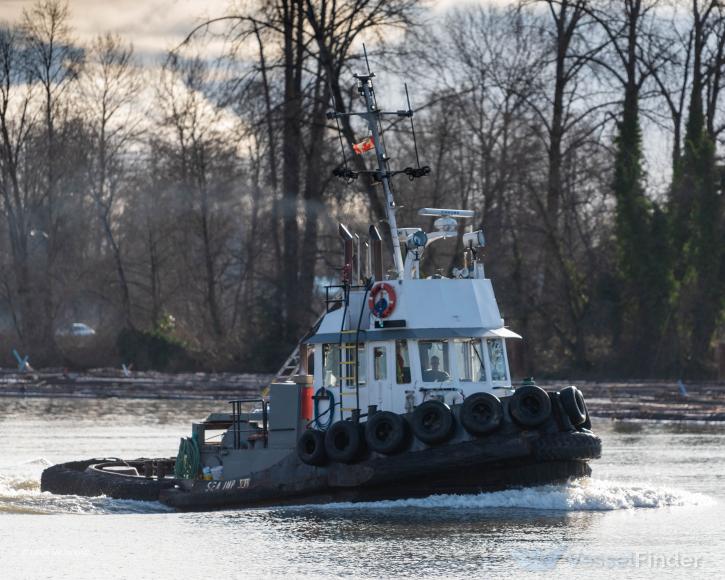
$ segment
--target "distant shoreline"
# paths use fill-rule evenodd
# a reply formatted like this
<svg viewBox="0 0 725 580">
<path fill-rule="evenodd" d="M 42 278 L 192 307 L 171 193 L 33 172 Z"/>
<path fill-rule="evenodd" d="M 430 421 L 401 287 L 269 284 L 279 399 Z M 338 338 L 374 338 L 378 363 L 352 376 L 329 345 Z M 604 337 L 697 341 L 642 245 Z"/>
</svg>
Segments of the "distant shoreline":
<svg viewBox="0 0 725 580">
<path fill-rule="evenodd" d="M 269 374 L 185 373 L 132 372 L 127 375 L 116 369 L 95 369 L 83 373 L 65 372 L 54 368 L 37 372 L 23 373 L 0 369 L 0 397 L 57 398 L 71 398 L 86 399 L 117 398 L 163 400 L 231 400 L 237 398 L 258 396 L 262 389 L 272 381 L 274 376 Z M 685 396 L 676 381 L 621 381 L 603 382 L 581 381 L 539 381 L 539 385 L 550 391 L 571 384 L 575 384 L 583 391 L 591 416 L 616 420 L 676 421 L 725 422 L 725 382 L 704 382 L 685 384 Z"/>
<path fill-rule="evenodd" d="M 273 379 L 273 375 L 261 374 L 202 373 L 162 373 L 150 371 L 124 373 L 121 369 L 95 369 L 85 372 L 67 372 L 56 368 L 39 371 L 21 373 L 0 369 L 0 397 L 97 398 L 130 398 L 147 399 L 230 400 L 258 395 L 263 387 Z"/>
<path fill-rule="evenodd" d="M 684 383 L 684 393 L 676 381 L 651 381 L 606 382 L 583 382 L 575 383 L 583 391 L 591 416 L 623 420 L 725 422 L 725 382 L 716 381 Z"/>
</svg>

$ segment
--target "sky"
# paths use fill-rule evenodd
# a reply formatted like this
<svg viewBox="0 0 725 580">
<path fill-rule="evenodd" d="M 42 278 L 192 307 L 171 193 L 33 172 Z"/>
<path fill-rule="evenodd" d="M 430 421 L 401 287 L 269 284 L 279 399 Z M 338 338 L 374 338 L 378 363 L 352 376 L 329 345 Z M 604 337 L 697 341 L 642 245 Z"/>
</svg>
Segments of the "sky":
<svg viewBox="0 0 725 580">
<path fill-rule="evenodd" d="M 155 59 L 170 49 L 176 47 L 195 26 L 210 18 L 223 15 L 232 2 L 228 0 L 69 0 L 72 26 L 78 39 L 85 42 L 100 34 L 108 32 L 120 34 L 124 39 L 133 43 L 136 54 L 147 62 Z M 19 21 L 22 17 L 23 10 L 32 6 L 36 0 L 0 0 L 0 21 Z M 430 4 L 439 9 L 476 0 L 430 0 Z M 487 0 L 501 2 L 506 0 Z"/>
<path fill-rule="evenodd" d="M 118 33 L 125 39 L 133 43 L 136 54 L 146 60 L 155 58 L 177 45 L 194 27 L 208 18 L 222 15 L 230 3 L 225 0 L 70 0 L 71 23 L 77 38 L 84 42 L 106 32 Z M 32 6 L 36 0 L 0 0 L 0 20 L 11 21 L 19 21 L 22 17 L 23 10 Z"/>
</svg>

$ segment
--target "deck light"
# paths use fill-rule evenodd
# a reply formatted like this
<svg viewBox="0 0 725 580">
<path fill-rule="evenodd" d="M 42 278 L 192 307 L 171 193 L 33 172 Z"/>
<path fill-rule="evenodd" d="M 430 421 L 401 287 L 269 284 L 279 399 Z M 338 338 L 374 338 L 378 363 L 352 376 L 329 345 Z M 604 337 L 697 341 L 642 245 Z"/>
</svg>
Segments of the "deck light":
<svg viewBox="0 0 725 580">
<path fill-rule="evenodd" d="M 422 230 L 418 230 L 408 237 L 406 241 L 406 245 L 409 251 L 414 251 L 425 247 L 428 241 L 428 237 L 426 233 Z"/>
<path fill-rule="evenodd" d="M 464 247 L 485 247 L 485 238 L 483 230 L 479 230 L 474 232 L 470 232 L 463 235 L 463 243 Z"/>
</svg>

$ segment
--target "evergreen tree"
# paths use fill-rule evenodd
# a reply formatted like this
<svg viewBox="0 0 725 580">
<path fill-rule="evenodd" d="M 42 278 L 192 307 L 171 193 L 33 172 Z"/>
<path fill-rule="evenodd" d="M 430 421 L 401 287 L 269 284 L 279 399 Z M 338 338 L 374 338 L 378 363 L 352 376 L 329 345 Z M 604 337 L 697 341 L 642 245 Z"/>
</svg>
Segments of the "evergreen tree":
<svg viewBox="0 0 725 580">
<path fill-rule="evenodd" d="M 667 238 L 660 210 L 647 198 L 643 183 L 644 179 L 642 141 L 639 119 L 638 87 L 634 84 L 626 88 L 622 118 L 618 126 L 614 171 L 613 189 L 617 203 L 616 218 L 617 263 L 621 294 L 620 314 L 622 322 L 619 326 L 627 337 L 633 339 L 620 341 L 624 346 L 626 371 L 636 374 L 650 374 L 657 363 L 657 356 L 665 328 L 671 293 L 671 284 Z"/>
<path fill-rule="evenodd" d="M 671 233 L 676 255 L 674 272 L 678 287 L 678 307 L 676 325 L 678 349 L 675 354 L 678 372 L 685 372 L 691 375 L 703 375 L 709 355 L 710 343 L 725 305 L 723 294 L 725 290 L 723 264 L 725 253 L 723 249 L 722 197 L 720 187 L 719 170 L 716 164 L 714 139 L 707 133 L 702 101 L 702 85 L 696 70 L 691 96 L 683 153 L 674 170 L 670 209 Z"/>
</svg>

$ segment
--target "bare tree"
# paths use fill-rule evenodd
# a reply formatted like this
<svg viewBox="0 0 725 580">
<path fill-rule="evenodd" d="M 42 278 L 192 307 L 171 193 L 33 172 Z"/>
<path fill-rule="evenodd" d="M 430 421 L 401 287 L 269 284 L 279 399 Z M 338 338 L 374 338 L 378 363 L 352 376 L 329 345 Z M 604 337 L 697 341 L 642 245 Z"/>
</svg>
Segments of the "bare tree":
<svg viewBox="0 0 725 580">
<path fill-rule="evenodd" d="M 112 254 L 121 295 L 121 311 L 124 324 L 133 328 L 130 292 L 117 233 L 114 222 L 118 209 L 119 172 L 123 171 L 125 161 L 123 157 L 132 139 L 137 135 L 139 128 L 138 116 L 134 108 L 135 101 L 142 86 L 141 78 L 135 68 L 132 58 L 132 47 L 124 45 L 120 37 L 109 34 L 95 39 L 91 47 L 89 58 L 81 83 L 81 95 L 87 111 L 87 121 L 93 137 L 93 156 L 88 166 L 89 178 L 92 183 L 92 195 L 103 234 Z"/>
<path fill-rule="evenodd" d="M 207 65 L 199 58 L 186 61 L 172 57 L 166 65 L 160 87 L 159 94 L 165 115 L 164 124 L 171 132 L 170 148 L 169 152 L 174 169 L 178 172 L 178 186 L 185 205 L 179 217 L 192 228 L 179 231 L 184 247 L 189 250 L 183 257 L 191 269 L 201 272 L 203 307 L 211 331 L 216 340 L 221 340 L 225 333 L 223 310 L 224 278 L 229 264 L 226 245 L 231 226 L 231 212 L 234 202 L 231 198 L 231 184 L 236 174 L 231 168 L 235 162 L 234 149 L 224 144 L 224 137 L 219 131 L 222 112 L 207 99 L 204 92 L 207 82 Z M 197 251 L 201 267 L 196 261 Z"/>
<path fill-rule="evenodd" d="M 57 0 L 41 0 L 23 13 L 23 27 L 28 69 L 30 73 L 30 82 L 37 83 L 42 103 L 45 164 L 42 210 L 34 216 L 42 241 L 41 246 L 45 261 L 42 270 L 45 276 L 44 283 L 37 287 L 42 296 L 42 313 L 37 320 L 43 350 L 40 356 L 45 356 L 44 351 L 49 351 L 52 357 L 55 348 L 53 330 L 55 315 L 54 292 L 54 267 L 59 248 L 59 218 L 60 204 L 58 186 L 63 171 L 61 161 L 65 136 L 58 131 L 68 111 L 68 93 L 77 76 L 83 61 L 83 53 L 74 43 L 68 21 L 69 15 L 67 3 Z"/>
<path fill-rule="evenodd" d="M 24 176 L 25 158 L 34 120 L 32 108 L 33 87 L 27 80 L 20 35 L 15 31 L 4 27 L 0 29 L 0 135 L 1 139 L 0 158 L 0 190 L 3 202 L 3 212 L 7 226 L 14 277 L 14 288 L 7 292 L 10 301 L 15 293 L 18 299 L 13 312 L 16 330 L 26 348 L 40 349 L 43 337 L 38 335 L 33 313 L 35 309 L 37 292 L 30 266 L 30 242 L 33 214 L 38 210 L 39 200 L 30 196 Z"/>
</svg>

